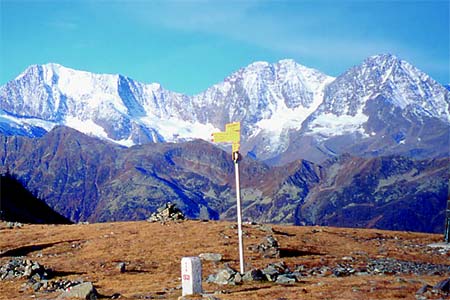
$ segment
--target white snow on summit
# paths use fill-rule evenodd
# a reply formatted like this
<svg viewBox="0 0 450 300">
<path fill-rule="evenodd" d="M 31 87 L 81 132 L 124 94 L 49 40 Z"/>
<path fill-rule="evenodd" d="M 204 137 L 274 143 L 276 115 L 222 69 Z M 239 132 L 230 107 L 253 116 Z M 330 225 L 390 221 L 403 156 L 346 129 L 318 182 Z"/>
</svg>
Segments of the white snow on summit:
<svg viewBox="0 0 450 300">
<path fill-rule="evenodd" d="M 151 142 L 176 142 L 200 138 L 208 141 L 212 132 L 223 130 L 226 123 L 241 121 L 243 146 L 249 145 L 247 150 L 259 157 L 271 158 L 285 151 L 290 145 L 292 132 L 309 135 L 319 140 L 339 135 L 356 133 L 363 137 L 377 136 L 377 132 L 364 132 L 364 126 L 370 116 L 365 115 L 367 103 L 378 97 L 413 115 L 436 117 L 450 124 L 450 98 L 448 90 L 408 63 L 390 55 L 377 55 L 370 58 L 336 78 L 328 76 L 314 69 L 303 66 L 290 59 L 281 60 L 276 63 L 256 62 L 231 74 L 223 81 L 192 97 L 166 90 L 157 83 L 143 84 L 121 75 L 113 74 L 97 74 L 72 69 L 56 64 L 32 65 L 16 78 L 0 88 L 0 130 L 11 130 L 12 134 L 19 132 L 32 136 L 50 130 L 57 125 L 66 125 L 87 134 L 127 146 Z"/>
<path fill-rule="evenodd" d="M 414 111 L 418 115 L 425 115 L 437 117 L 450 123 L 450 102 L 449 92 L 441 85 L 407 62 L 388 54 L 371 56 L 360 65 L 353 68 L 337 78 L 327 88 L 324 100 L 307 125 L 307 132 L 312 135 L 317 134 L 327 137 L 345 134 L 352 132 L 356 132 L 368 137 L 368 133 L 364 132 L 363 125 L 368 118 L 363 111 L 366 106 L 367 102 L 378 97 L 382 97 L 401 109 Z"/>
</svg>

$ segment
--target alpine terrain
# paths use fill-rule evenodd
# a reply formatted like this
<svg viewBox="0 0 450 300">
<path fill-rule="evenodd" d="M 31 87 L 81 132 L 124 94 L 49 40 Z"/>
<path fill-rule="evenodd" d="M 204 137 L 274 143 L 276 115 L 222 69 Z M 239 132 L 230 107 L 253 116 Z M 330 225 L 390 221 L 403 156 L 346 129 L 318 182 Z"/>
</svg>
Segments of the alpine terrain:
<svg viewBox="0 0 450 300">
<path fill-rule="evenodd" d="M 445 207 L 448 195 L 450 144 L 450 93 L 448 89 L 407 62 L 389 54 L 371 56 L 359 65 L 334 78 L 290 60 L 282 60 L 276 63 L 256 62 L 239 70 L 202 93 L 190 96 L 166 90 L 157 83 L 143 84 L 121 75 L 106 75 L 74 70 L 57 64 L 35 65 L 28 68 L 16 78 L 0 88 L 0 172 L 19 183 L 35 197 L 64 217 L 74 222 L 85 221 L 141 220 L 165 203 L 173 202 L 190 218 L 213 219 L 235 219 L 234 168 L 227 146 L 226 151 L 208 142 L 212 132 L 223 130 L 226 123 L 241 121 L 242 158 L 241 165 L 244 219 L 250 221 L 312 225 L 316 224 L 436 232 L 443 231 Z"/>
</svg>

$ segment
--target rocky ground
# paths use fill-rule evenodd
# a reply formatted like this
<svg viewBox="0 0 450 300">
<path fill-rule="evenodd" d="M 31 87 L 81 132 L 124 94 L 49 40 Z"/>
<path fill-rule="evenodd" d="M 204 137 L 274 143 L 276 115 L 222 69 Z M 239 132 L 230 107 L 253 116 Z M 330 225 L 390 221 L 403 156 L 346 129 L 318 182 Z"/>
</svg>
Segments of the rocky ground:
<svg viewBox="0 0 450 300">
<path fill-rule="evenodd" d="M 446 279 L 450 278 L 450 248 L 440 244 L 443 235 L 403 232 L 325 227 L 304 227 L 250 224 L 244 225 L 244 233 L 246 273 L 242 275 L 235 271 L 239 268 L 236 225 L 228 222 L 164 220 L 159 222 L 128 222 L 62 225 L 33 225 L 2 222 L 0 228 L 0 299 L 52 299 L 65 297 L 72 300 L 78 295 L 101 299 L 178 299 L 181 295 L 180 263 L 183 256 L 200 256 L 202 260 L 204 295 L 196 298 L 211 299 L 435 299 L 450 299 L 450 284 Z"/>
</svg>

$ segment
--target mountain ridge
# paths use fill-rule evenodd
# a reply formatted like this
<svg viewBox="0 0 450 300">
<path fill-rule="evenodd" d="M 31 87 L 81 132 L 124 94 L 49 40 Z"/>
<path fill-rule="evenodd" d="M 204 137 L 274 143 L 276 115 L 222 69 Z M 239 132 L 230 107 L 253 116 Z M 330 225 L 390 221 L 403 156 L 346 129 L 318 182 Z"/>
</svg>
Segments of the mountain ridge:
<svg viewBox="0 0 450 300">
<path fill-rule="evenodd" d="M 58 213 L 74 222 L 84 221 L 97 222 L 146 219 L 150 214 L 169 201 L 176 204 L 188 218 L 235 220 L 236 212 L 234 167 L 228 153 L 203 140 L 198 140 L 179 143 L 168 143 L 137 145 L 129 148 L 88 136 L 68 127 L 59 126 L 40 138 L 0 136 L 0 174 L 12 174 L 28 190 Z M 329 160 L 321 165 L 304 160 L 294 161 L 281 167 L 270 166 L 245 155 L 240 163 L 243 221 L 291 224 L 309 224 L 381 228 L 417 231 L 438 232 L 442 231 L 449 176 L 447 169 L 449 158 L 421 160 L 398 156 L 375 158 L 359 158 L 346 155 Z M 355 214 L 355 209 L 370 207 L 369 213 Z M 408 221 L 397 218 L 404 213 Z"/>
<path fill-rule="evenodd" d="M 381 97 L 385 100 L 377 102 L 381 108 L 389 106 L 415 116 L 410 122 L 420 122 L 425 117 L 439 119 L 441 136 L 445 136 L 450 123 L 449 92 L 427 75 L 397 57 L 390 55 L 379 55 L 368 58 L 360 65 L 335 78 L 287 59 L 276 63 L 256 62 L 240 69 L 203 92 L 193 96 L 188 96 L 166 90 L 156 83 L 144 84 L 122 75 L 94 74 L 84 71 L 78 71 L 55 64 L 31 66 L 16 78 L 0 88 L 0 132 L 11 135 L 41 136 L 56 125 L 65 125 L 91 135 L 127 146 L 156 142 L 180 142 L 197 138 L 209 140 L 211 132 L 221 131 L 227 122 L 242 121 L 242 152 L 268 162 L 283 163 L 303 158 L 319 162 L 332 156 L 349 151 L 356 155 L 362 154 L 357 147 L 342 149 L 327 142 L 336 138 L 345 139 L 349 134 L 354 142 L 377 145 L 377 127 L 368 131 L 369 115 L 374 115 L 377 108 L 363 111 L 363 105 Z M 298 140 L 310 139 L 307 153 L 296 154 Z M 435 151 L 422 151 L 433 156 L 439 156 L 445 151 L 440 147 L 427 147 Z M 341 99 L 342 104 L 338 108 L 335 99 Z M 351 76 L 359 72 L 358 79 Z"/>
</svg>

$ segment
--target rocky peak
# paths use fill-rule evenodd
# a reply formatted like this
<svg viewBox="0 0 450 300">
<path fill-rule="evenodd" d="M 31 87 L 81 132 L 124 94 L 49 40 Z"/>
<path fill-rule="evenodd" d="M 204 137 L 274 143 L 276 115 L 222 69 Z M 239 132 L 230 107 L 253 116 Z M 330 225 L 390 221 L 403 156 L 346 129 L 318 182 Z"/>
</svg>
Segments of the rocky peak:
<svg viewBox="0 0 450 300">
<path fill-rule="evenodd" d="M 374 99 L 381 96 L 390 101 L 393 105 L 402 109 L 414 109 L 419 114 L 425 114 L 445 120 L 450 121 L 449 108 L 449 92 L 441 85 L 424 73 L 409 63 L 391 54 L 382 54 L 374 56 L 368 58 L 360 65 L 354 67 L 340 76 L 326 88 L 324 102 L 320 109 L 321 112 L 328 112 L 338 116 L 346 115 L 355 116 L 362 113 L 367 101 Z"/>
</svg>

